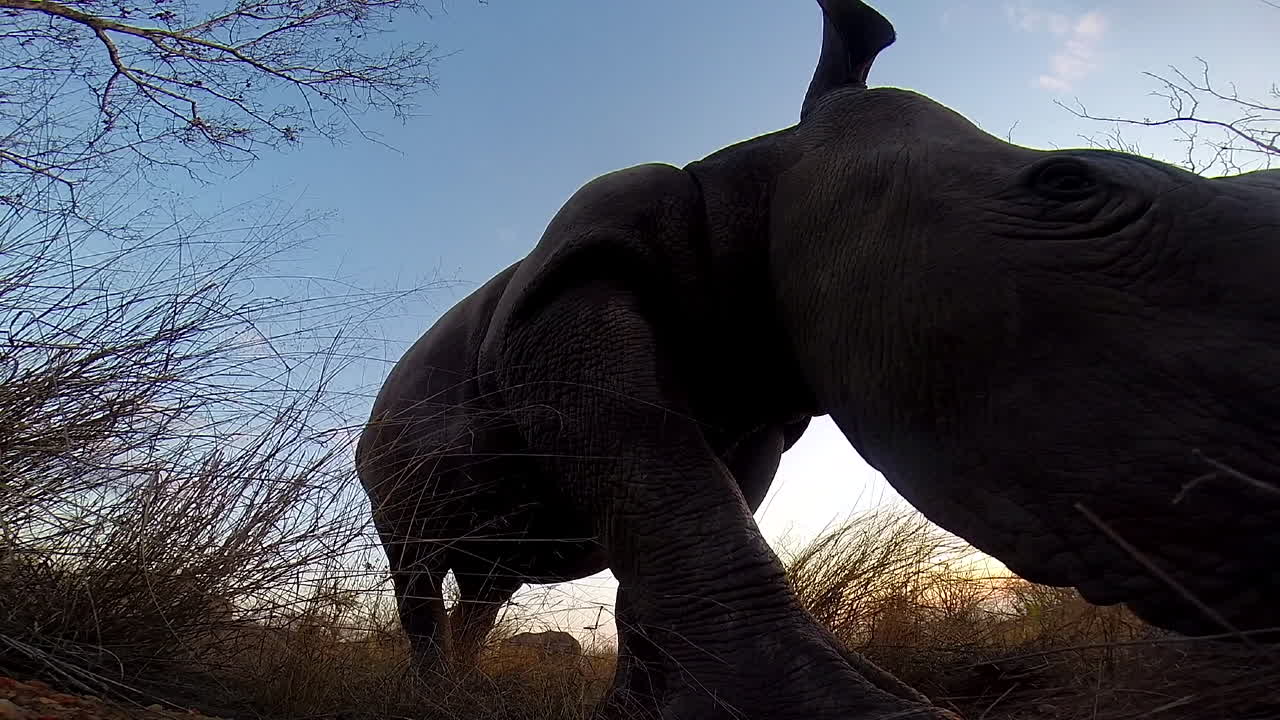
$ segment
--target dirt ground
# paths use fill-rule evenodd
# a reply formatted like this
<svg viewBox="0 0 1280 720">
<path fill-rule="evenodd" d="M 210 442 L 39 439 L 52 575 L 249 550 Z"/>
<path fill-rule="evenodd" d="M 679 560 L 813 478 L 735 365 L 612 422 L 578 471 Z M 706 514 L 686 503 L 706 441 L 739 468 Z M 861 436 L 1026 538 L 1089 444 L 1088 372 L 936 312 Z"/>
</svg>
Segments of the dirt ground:
<svg viewBox="0 0 1280 720">
<path fill-rule="evenodd" d="M 60 692 L 39 681 L 22 681 L 0 675 L 0 720 L 135 720 L 141 718 L 153 718 L 157 720 L 223 720 L 205 715 L 193 710 L 156 705 L 144 706 L 120 704 L 92 696 L 82 696 Z"/>
</svg>

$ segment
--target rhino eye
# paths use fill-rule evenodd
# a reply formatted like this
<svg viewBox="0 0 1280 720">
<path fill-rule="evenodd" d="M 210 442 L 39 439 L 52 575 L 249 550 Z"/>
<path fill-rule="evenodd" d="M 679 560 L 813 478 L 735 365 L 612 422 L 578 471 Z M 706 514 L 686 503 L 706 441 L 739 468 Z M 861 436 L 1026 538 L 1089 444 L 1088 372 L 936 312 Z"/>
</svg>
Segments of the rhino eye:
<svg viewBox="0 0 1280 720">
<path fill-rule="evenodd" d="M 1074 159 L 1058 158 L 1049 161 L 1034 172 L 1031 183 L 1034 190 L 1047 198 L 1057 200 L 1077 200 L 1088 196 L 1096 189 L 1098 184 L 1090 167 L 1084 163 Z"/>
</svg>

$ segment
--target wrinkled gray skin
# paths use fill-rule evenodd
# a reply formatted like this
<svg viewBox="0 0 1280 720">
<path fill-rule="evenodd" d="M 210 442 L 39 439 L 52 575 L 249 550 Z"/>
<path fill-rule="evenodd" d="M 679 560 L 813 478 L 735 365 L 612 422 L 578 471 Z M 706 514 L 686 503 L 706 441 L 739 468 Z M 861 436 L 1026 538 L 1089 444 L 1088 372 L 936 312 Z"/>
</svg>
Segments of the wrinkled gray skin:
<svg viewBox="0 0 1280 720">
<path fill-rule="evenodd" d="M 609 712 L 634 702 L 666 718 L 807 718 L 939 717 L 939 711 L 829 638 L 798 609 L 780 566 L 752 519 L 784 452 L 814 416 L 830 414 L 856 449 L 923 513 L 1035 582 L 1076 586 L 1094 603 L 1123 602 L 1152 623 L 1190 634 L 1280 627 L 1280 497 L 1273 488 L 1280 476 L 1280 173 L 1208 179 L 1139 157 L 1093 150 L 1035 151 L 1001 142 L 929 98 L 897 89 L 864 88 L 874 55 L 894 39 L 888 22 L 861 3 L 824 0 L 824 50 L 799 125 L 722 150 L 685 168 L 648 164 L 596 178 L 568 200 L 531 253 L 454 307 L 401 360 L 382 389 L 359 449 L 358 463 L 390 561 L 403 619 L 421 669 L 440 669 L 447 653 L 465 657 L 519 583 L 563 581 L 610 568 L 618 578 L 622 657 Z M 449 568 L 456 573 L 464 599 L 447 623 L 439 584 Z"/>
</svg>

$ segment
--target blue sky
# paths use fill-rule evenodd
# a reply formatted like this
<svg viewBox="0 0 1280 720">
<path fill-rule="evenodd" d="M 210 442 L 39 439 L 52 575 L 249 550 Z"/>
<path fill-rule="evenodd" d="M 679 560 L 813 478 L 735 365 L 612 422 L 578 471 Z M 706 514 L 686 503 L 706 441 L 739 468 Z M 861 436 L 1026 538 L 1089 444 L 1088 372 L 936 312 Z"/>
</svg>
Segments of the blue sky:
<svg viewBox="0 0 1280 720">
<path fill-rule="evenodd" d="M 815 2 L 803 0 L 650 0 L 644 3 L 594 0 L 543 2 L 449 0 L 444 12 L 400 23 L 405 38 L 429 38 L 453 54 L 439 65 L 439 91 L 423 96 L 419 115 L 404 125 L 389 118 L 371 118 L 363 125 L 386 145 L 353 140 L 343 147 L 317 141 L 286 155 L 266 158 L 234 181 L 207 191 L 203 203 L 228 204 L 267 193 L 296 199 L 298 207 L 337 213 L 305 262 L 312 274 L 349 277 L 372 286 L 407 286 L 441 275 L 462 281 L 457 288 L 440 290 L 386 325 L 385 357 L 392 362 L 447 305 L 534 246 L 548 220 L 576 188 L 595 175 L 642 162 L 688 163 L 727 144 L 795 123 L 819 47 L 820 15 Z M 1154 83 L 1140 74 L 1175 64 L 1193 70 L 1196 54 L 1213 63 L 1215 78 L 1235 81 L 1243 92 L 1260 95 L 1279 77 L 1266 72 L 1280 67 L 1280 11 L 1257 0 L 1220 0 L 1212 4 L 1142 0 L 1097 4 L 1067 0 L 882 0 L 875 4 L 897 27 L 899 40 L 879 57 L 870 84 L 909 87 L 952 107 L 991 133 L 1036 147 L 1078 146 L 1107 127 L 1076 118 L 1052 102 L 1077 98 L 1098 114 L 1157 115 L 1161 102 L 1147 96 Z M 761 517 L 767 535 L 803 539 L 852 509 L 895 498 L 881 479 L 858 459 L 831 425 L 819 422 L 788 456 Z M 1151 134 L 1127 132 L 1149 154 L 1175 156 L 1178 148 Z M 377 382 L 388 367 L 371 363 L 367 380 Z"/>
</svg>

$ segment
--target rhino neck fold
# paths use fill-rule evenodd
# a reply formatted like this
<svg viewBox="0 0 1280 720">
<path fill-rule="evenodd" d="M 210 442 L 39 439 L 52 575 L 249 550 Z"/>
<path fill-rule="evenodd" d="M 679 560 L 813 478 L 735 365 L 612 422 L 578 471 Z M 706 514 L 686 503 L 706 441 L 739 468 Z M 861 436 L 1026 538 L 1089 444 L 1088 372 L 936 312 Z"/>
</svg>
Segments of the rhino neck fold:
<svg viewBox="0 0 1280 720">
<path fill-rule="evenodd" d="M 685 167 L 699 185 L 705 209 L 706 282 L 713 321 L 704 346 L 711 350 L 701 362 L 717 387 L 750 403 L 751 407 L 732 411 L 766 415 L 764 422 L 812 414 L 817 406 L 805 389 L 776 314 L 769 278 L 768 257 L 770 208 L 776 177 L 790 163 L 789 128 L 731 146 Z"/>
</svg>

